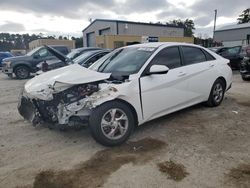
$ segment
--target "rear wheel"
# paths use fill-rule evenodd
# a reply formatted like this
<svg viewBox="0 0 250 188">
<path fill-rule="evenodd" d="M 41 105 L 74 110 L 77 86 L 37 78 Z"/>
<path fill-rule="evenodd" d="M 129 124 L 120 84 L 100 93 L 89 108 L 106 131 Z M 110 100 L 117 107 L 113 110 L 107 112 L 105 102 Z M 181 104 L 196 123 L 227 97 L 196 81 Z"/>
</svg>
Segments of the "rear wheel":
<svg viewBox="0 0 250 188">
<path fill-rule="evenodd" d="M 26 79 L 30 77 L 30 71 L 28 67 L 24 66 L 18 66 L 15 70 L 14 72 L 17 78 L 20 79 Z"/>
<path fill-rule="evenodd" d="M 207 105 L 211 107 L 214 107 L 220 105 L 223 100 L 225 91 L 226 85 L 222 79 L 217 79 L 214 83 L 211 90 L 209 98 L 207 102 Z"/>
<path fill-rule="evenodd" d="M 108 102 L 96 108 L 93 112 L 89 120 L 91 133 L 94 139 L 101 144 L 107 146 L 114 146 L 119 145 L 125 142 L 129 137 L 134 127 L 134 118 L 132 113 L 130 109 L 127 105 L 117 101 L 111 101 L 113 102 Z"/>
</svg>

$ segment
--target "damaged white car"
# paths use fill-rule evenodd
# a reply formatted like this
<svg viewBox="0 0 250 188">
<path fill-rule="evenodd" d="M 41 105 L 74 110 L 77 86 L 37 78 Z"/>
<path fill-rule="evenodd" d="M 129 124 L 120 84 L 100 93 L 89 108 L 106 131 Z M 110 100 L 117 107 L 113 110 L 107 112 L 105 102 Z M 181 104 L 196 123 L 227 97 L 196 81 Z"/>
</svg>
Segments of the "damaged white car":
<svg viewBox="0 0 250 188">
<path fill-rule="evenodd" d="M 232 72 L 229 66 L 229 61 L 218 55 L 202 47 L 190 44 L 178 43 L 148 43 L 124 47 L 116 50 L 99 60 L 88 69 L 76 64 L 65 67 L 45 73 L 34 78 L 26 83 L 18 105 L 19 113 L 26 119 L 30 121 L 34 124 L 38 124 L 44 122 L 55 124 L 72 126 L 76 122 L 84 124 L 88 123 L 92 134 L 95 140 L 104 145 L 109 146 L 119 145 L 127 140 L 136 125 L 140 125 L 148 121 L 198 103 L 205 102 L 210 106 L 217 106 L 222 102 L 225 91 L 231 87 L 232 79 Z"/>
</svg>

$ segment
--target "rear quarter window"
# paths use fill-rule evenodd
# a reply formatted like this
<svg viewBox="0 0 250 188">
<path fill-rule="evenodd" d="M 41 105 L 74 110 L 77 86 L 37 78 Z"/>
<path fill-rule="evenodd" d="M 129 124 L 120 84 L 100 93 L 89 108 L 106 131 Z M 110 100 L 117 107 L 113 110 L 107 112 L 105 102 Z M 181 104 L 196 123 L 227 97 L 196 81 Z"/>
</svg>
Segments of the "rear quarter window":
<svg viewBox="0 0 250 188">
<path fill-rule="evenodd" d="M 202 50 L 206 57 L 206 60 L 209 61 L 210 61 L 217 59 L 208 52 L 204 50 Z"/>
</svg>

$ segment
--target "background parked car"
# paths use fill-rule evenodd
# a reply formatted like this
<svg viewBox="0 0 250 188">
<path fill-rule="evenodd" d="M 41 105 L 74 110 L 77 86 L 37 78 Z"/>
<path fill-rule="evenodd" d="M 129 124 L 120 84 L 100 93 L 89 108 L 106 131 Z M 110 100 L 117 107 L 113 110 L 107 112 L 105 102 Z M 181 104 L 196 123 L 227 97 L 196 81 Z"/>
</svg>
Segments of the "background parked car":
<svg viewBox="0 0 250 188">
<path fill-rule="evenodd" d="M 2 63 L 3 59 L 10 57 L 14 57 L 13 56 L 10 52 L 0 52 L 0 69 L 2 67 Z"/>
<path fill-rule="evenodd" d="M 229 48 L 227 47 L 213 47 L 208 49 L 218 54 L 223 52 Z"/>
<path fill-rule="evenodd" d="M 38 70 L 37 69 L 36 65 L 42 61 L 56 59 L 56 57 L 49 52 L 46 46 L 43 46 L 36 48 L 28 53 L 24 56 L 13 57 L 4 59 L 3 63 L 2 64 L 2 72 L 6 74 L 10 77 L 12 77 L 13 73 L 14 73 L 17 78 L 20 79 L 25 79 L 30 77 L 30 73 L 34 73 Z M 58 45 L 56 46 L 50 46 L 53 48 L 59 51 L 63 54 L 67 55 L 70 51 L 67 46 Z"/>
<path fill-rule="evenodd" d="M 58 58 L 60 60 L 51 60 L 39 63 L 37 66 L 40 71 L 37 72 L 37 74 L 41 74 L 42 72 L 46 72 L 51 70 L 66 66 L 68 65 L 77 63 L 87 68 L 88 67 L 94 63 L 96 61 L 102 57 L 110 52 L 110 50 L 99 49 L 97 50 L 84 51 L 81 55 L 76 58 L 72 60 L 69 57 L 62 54 L 56 50 L 54 49 L 50 49 L 50 52 Z"/>
<path fill-rule="evenodd" d="M 242 46 L 236 46 L 232 47 L 229 47 L 225 49 L 221 52 L 215 52 L 225 58 L 230 60 L 230 65 L 232 69 L 234 69 L 239 70 L 240 66 L 240 62 L 241 62 L 243 58 L 240 54 L 241 52 Z"/>
<path fill-rule="evenodd" d="M 68 58 L 72 60 L 84 53 L 89 51 L 100 50 L 101 50 L 101 48 L 91 47 L 83 47 L 81 48 L 73 49 L 67 56 Z"/>
<path fill-rule="evenodd" d="M 250 78 L 250 45 L 248 46 L 246 46 L 242 48 L 241 52 L 241 56 L 244 57 L 240 64 L 240 72 L 243 80 L 247 81 L 248 80 L 249 82 Z"/>
</svg>

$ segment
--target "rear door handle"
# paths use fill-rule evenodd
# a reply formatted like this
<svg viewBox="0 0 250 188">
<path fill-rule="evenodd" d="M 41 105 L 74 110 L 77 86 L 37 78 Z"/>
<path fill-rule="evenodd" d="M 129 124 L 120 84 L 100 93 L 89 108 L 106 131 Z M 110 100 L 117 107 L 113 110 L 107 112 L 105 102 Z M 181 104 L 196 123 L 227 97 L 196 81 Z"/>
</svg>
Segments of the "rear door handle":
<svg viewBox="0 0 250 188">
<path fill-rule="evenodd" d="M 209 64 L 209 67 L 214 67 L 216 65 L 212 64 Z"/>
</svg>

